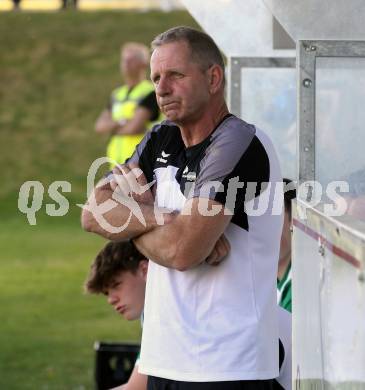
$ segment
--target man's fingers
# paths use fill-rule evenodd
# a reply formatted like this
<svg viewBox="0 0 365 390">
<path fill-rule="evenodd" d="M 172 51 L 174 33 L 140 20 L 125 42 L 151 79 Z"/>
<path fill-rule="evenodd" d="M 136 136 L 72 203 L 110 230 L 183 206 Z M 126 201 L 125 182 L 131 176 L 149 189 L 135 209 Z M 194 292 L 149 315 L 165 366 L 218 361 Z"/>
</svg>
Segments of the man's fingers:
<svg viewBox="0 0 365 390">
<path fill-rule="evenodd" d="M 135 172 L 131 170 L 128 164 L 118 164 L 112 169 L 113 175 L 113 179 L 111 183 L 111 189 L 115 189 L 119 186 L 121 191 L 126 197 L 130 193 L 138 191 L 139 186 L 137 182 L 137 178 L 134 175 Z"/>
<path fill-rule="evenodd" d="M 123 196 L 130 196 L 138 202 L 149 204 L 154 204 L 154 197 L 150 189 L 145 176 L 143 172 L 136 163 L 129 163 L 127 164 L 118 164 L 113 170 L 113 179 L 110 184 L 112 189 L 116 190 L 121 192 Z"/>
<path fill-rule="evenodd" d="M 137 163 L 128 163 L 130 164 L 126 164 L 130 170 L 134 172 L 135 176 L 137 179 L 138 183 L 142 186 L 146 184 L 147 184 L 147 180 L 143 172 Z"/>
<path fill-rule="evenodd" d="M 223 235 L 218 239 L 210 255 L 207 257 L 206 262 L 210 265 L 215 266 L 221 263 L 228 254 L 230 250 L 230 244 L 227 238 Z"/>
<path fill-rule="evenodd" d="M 226 253 L 227 256 L 231 249 L 231 248 L 230 244 L 228 240 L 224 234 L 220 237 L 220 238 L 224 247 L 224 249 Z"/>
<path fill-rule="evenodd" d="M 137 193 L 135 194 L 140 194 L 144 192 L 142 189 L 145 184 L 147 184 L 147 181 L 143 172 L 139 167 L 137 164 L 125 164 L 120 167 L 121 171 L 122 171 L 123 175 L 127 181 L 132 192 Z"/>
<path fill-rule="evenodd" d="M 116 189 L 120 191 L 123 195 L 128 196 L 128 195 L 130 191 L 130 187 L 128 182 L 125 177 L 122 173 L 118 173 L 120 174 L 115 174 L 113 175 L 113 179 L 111 183 L 111 188 L 115 190 Z"/>
<path fill-rule="evenodd" d="M 205 262 L 210 265 L 214 266 L 219 264 L 218 257 L 218 255 L 216 249 L 214 248 L 210 255 L 206 258 Z"/>
</svg>

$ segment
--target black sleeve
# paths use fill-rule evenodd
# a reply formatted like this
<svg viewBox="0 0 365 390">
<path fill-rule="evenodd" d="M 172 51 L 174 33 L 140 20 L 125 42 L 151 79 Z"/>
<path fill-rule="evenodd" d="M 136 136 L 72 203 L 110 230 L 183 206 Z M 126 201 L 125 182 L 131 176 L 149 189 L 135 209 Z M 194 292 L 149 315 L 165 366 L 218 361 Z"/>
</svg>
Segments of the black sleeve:
<svg viewBox="0 0 365 390">
<path fill-rule="evenodd" d="M 152 130 L 147 132 L 141 142 L 137 146 L 133 154 L 127 161 L 129 163 L 137 163 L 144 173 L 149 184 L 154 178 L 154 165 L 156 157 L 155 156 L 155 148 L 157 133 L 162 126 L 159 124 L 153 127 Z"/>
<path fill-rule="evenodd" d="M 143 107 L 149 110 L 151 113 L 150 121 L 156 121 L 158 118 L 160 113 L 156 98 L 155 92 L 153 91 L 152 91 L 145 97 L 139 102 L 139 106 Z"/>
<path fill-rule="evenodd" d="M 194 190 L 189 197 L 199 197 L 208 198 L 217 201 L 229 209 L 233 212 L 243 207 L 245 202 L 249 201 L 260 195 L 265 189 L 270 178 L 270 165 L 268 156 L 263 146 L 259 140 L 255 135 L 255 130 L 254 126 L 248 125 L 243 129 L 239 127 L 230 126 L 228 122 L 227 126 L 223 126 L 213 134 L 212 144 L 208 147 L 205 155 L 200 164 L 200 171 L 196 180 Z"/>
</svg>

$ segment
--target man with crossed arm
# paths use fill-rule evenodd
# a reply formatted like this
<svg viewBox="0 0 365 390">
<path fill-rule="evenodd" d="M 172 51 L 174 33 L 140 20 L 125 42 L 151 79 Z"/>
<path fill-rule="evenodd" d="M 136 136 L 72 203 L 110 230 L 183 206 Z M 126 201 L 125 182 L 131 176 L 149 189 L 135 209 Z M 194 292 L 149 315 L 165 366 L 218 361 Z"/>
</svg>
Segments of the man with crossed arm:
<svg viewBox="0 0 365 390">
<path fill-rule="evenodd" d="M 113 240 L 133 239 L 138 249 L 151 260 L 147 279 L 144 328 L 139 372 L 148 375 L 148 389 L 210 390 L 221 389 L 271 389 L 273 380 L 278 374 L 278 344 L 276 290 L 276 276 L 282 221 L 282 206 L 275 211 L 275 184 L 282 181 L 278 160 L 270 140 L 261 130 L 229 114 L 224 97 L 224 61 L 214 41 L 206 34 L 187 27 L 176 27 L 157 36 L 152 43 L 151 78 L 154 84 L 158 103 L 167 120 L 156 126 L 144 138 L 127 164 L 115 168 L 112 175 L 96 187 L 83 211 L 82 222 L 84 228 Z M 110 224 L 117 227 L 125 224 L 126 228 L 110 231 L 99 223 L 102 205 L 106 206 L 102 217 Z M 142 192 L 141 188 L 154 181 L 153 189 Z M 268 204 L 257 213 L 255 205 L 261 202 Z M 220 263 L 217 267 L 211 267 L 208 263 Z M 120 201 L 111 208 L 114 199 Z"/>
</svg>

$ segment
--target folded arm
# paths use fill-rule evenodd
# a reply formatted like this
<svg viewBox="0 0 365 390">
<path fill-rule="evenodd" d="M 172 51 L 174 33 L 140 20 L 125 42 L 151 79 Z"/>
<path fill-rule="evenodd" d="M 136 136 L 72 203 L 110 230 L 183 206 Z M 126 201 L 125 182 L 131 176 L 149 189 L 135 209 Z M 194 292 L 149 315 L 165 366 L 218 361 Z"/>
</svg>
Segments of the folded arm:
<svg viewBox="0 0 365 390">
<path fill-rule="evenodd" d="M 83 209 L 82 216 L 82 225 L 85 230 L 93 232 L 111 240 L 121 240 L 133 238 L 136 246 L 141 252 L 153 261 L 163 266 L 183 271 L 193 267 L 205 261 L 212 265 L 217 264 L 226 256 L 230 249 L 228 241 L 223 234 L 232 216 L 226 214 L 224 208 L 220 203 L 207 199 L 195 197 L 187 201 L 180 214 L 173 213 L 169 210 L 157 207 L 154 203 L 154 196 L 142 172 L 136 164 L 127 164 L 115 168 L 113 179 L 104 182 L 97 185 Z"/>
<path fill-rule="evenodd" d="M 229 243 L 223 235 L 223 233 L 231 219 L 231 215 L 225 215 L 223 206 L 215 201 L 199 198 L 193 198 L 187 202 L 182 212 L 173 219 L 168 225 L 156 226 L 134 239 L 134 243 L 139 250 L 154 262 L 164 266 L 184 271 L 202 263 L 208 259 L 208 262 L 213 263 L 220 260 L 221 254 L 227 254 L 229 251 Z M 199 208 L 199 202 L 208 204 L 208 210 L 212 207 L 221 209 L 216 215 L 212 216 L 204 215 Z"/>
<path fill-rule="evenodd" d="M 95 187 L 83 209 L 81 217 L 81 222 L 82 226 L 86 231 L 93 232 L 111 240 L 119 240 L 130 239 L 149 231 L 160 223 L 168 223 L 172 217 L 162 209 L 154 208 L 152 192 L 144 176 L 140 170 L 135 174 L 135 170 L 125 167 L 114 167 L 113 174 L 110 178 L 105 178 Z M 156 212 L 161 212 L 162 219 L 156 220 Z"/>
</svg>

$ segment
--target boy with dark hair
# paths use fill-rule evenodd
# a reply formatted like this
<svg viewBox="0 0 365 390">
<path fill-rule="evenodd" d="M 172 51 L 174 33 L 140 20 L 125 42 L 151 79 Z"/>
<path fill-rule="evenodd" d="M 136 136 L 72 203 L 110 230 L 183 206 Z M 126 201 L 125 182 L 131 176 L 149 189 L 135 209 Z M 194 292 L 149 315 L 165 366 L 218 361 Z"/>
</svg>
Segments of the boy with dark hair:
<svg viewBox="0 0 365 390">
<path fill-rule="evenodd" d="M 91 266 L 91 271 L 85 283 L 85 288 L 87 292 L 96 294 L 103 293 L 108 297 L 108 301 L 126 320 L 133 320 L 141 318 L 143 312 L 145 291 L 146 278 L 148 267 L 148 262 L 142 254 L 137 250 L 132 242 L 109 242 L 99 253 Z M 275 389 L 289 389 L 284 385 L 288 382 L 288 374 L 290 370 L 291 355 L 289 349 L 291 346 L 287 340 L 288 326 L 291 326 L 291 320 L 285 317 L 285 313 L 281 312 L 279 314 L 281 348 L 285 347 L 282 352 L 285 360 L 280 370 L 280 375 L 275 382 Z M 113 390 L 146 390 L 147 386 L 147 376 L 138 372 L 138 359 L 136 365 L 127 384 L 120 386 Z"/>
<path fill-rule="evenodd" d="M 132 242 L 128 241 L 122 242 L 109 242 L 99 253 L 92 264 L 90 273 L 85 283 L 85 290 L 90 293 L 98 294 L 102 293 L 107 296 L 108 303 L 112 305 L 116 311 L 129 321 L 141 318 L 144 306 L 146 279 L 148 267 L 148 260 L 137 250 Z M 138 358 L 135 367 L 127 384 L 119 387 L 117 389 L 130 390 L 146 390 L 147 377 L 143 375 L 138 374 Z"/>
</svg>

